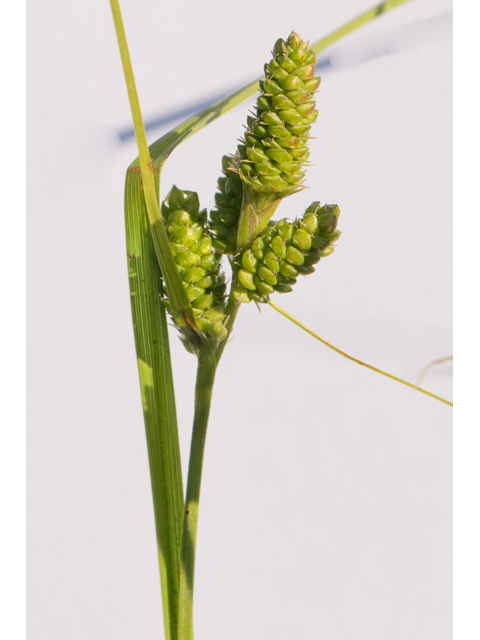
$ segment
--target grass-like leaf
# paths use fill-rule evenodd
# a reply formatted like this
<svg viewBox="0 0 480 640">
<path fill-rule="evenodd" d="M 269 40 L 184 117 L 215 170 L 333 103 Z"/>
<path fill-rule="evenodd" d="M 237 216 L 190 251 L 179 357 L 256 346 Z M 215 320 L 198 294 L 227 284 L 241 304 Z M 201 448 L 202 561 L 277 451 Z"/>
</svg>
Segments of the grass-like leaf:
<svg viewBox="0 0 480 640">
<path fill-rule="evenodd" d="M 167 640 L 176 640 L 178 633 L 178 599 L 184 502 L 173 380 L 165 309 L 161 300 L 164 294 L 161 267 L 163 268 L 172 310 L 189 326 L 195 327 L 195 320 L 170 248 L 158 206 L 159 170 L 152 167 L 120 9 L 118 0 L 111 0 L 111 4 L 139 151 L 139 165 L 128 168 L 125 195 L 125 215 L 130 291 L 134 332 L 147 442 L 155 517 L 162 595 L 165 635 Z"/>
<path fill-rule="evenodd" d="M 166 639 L 175 640 L 178 617 L 178 604 L 177 600 L 179 576 L 184 503 L 174 391 L 165 308 L 160 301 L 164 293 L 161 274 L 157 259 L 141 185 L 141 175 L 138 171 L 128 173 L 125 195 L 125 217 L 131 304 L 149 460 L 157 536 Z M 158 187 L 158 171 L 155 179 Z"/>
</svg>

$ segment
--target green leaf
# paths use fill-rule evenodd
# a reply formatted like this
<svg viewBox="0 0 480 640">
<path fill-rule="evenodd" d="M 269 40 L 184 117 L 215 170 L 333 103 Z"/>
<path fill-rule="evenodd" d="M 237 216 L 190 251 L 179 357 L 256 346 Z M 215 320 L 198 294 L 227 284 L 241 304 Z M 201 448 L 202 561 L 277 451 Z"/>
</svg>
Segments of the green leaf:
<svg viewBox="0 0 480 640">
<path fill-rule="evenodd" d="M 177 599 L 179 576 L 184 503 L 177 424 L 166 315 L 161 299 L 164 294 L 161 273 L 158 263 L 141 186 L 141 173 L 129 171 L 127 175 L 125 198 L 125 214 L 131 305 L 150 468 L 158 547 L 166 639 L 175 640 L 178 621 Z M 158 171 L 155 179 L 158 186 Z"/>
</svg>

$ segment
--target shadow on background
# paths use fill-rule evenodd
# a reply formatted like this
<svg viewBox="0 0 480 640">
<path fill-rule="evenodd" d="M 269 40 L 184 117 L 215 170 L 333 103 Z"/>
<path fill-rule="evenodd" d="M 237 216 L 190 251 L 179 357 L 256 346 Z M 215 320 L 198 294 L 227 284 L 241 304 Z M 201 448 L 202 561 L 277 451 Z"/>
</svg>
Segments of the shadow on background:
<svg viewBox="0 0 480 640">
<path fill-rule="evenodd" d="M 385 28 L 373 34 L 363 35 L 357 35 L 331 47 L 330 53 L 319 58 L 315 71 L 323 74 L 351 68 L 387 54 L 410 50 L 429 44 L 443 38 L 451 33 L 453 21 L 452 11 L 408 24 L 395 27 Z M 188 118 L 212 105 L 222 99 L 243 88 L 238 86 L 206 98 L 152 117 L 145 120 L 144 125 L 147 133 Z M 121 142 L 126 142 L 136 136 L 132 125 L 118 130 L 118 136 Z"/>
</svg>

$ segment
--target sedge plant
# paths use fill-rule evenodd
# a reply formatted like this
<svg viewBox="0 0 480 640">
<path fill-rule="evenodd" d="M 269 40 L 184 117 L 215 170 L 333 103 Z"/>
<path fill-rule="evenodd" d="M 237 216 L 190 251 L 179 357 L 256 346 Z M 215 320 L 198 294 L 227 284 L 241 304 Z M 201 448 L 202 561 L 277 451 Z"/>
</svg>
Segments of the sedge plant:
<svg viewBox="0 0 480 640">
<path fill-rule="evenodd" d="M 336 348 L 281 308 L 270 296 L 292 292 L 298 277 L 313 274 L 321 260 L 331 255 L 340 236 L 338 204 L 314 201 L 294 219 L 272 219 L 282 201 L 305 187 L 312 127 L 318 116 L 314 98 L 321 81 L 315 74 L 316 54 L 345 35 L 406 0 L 390 0 L 380 4 L 311 46 L 294 32 L 274 43 L 271 59 L 265 64 L 263 77 L 194 116 L 148 147 L 118 0 L 110 0 L 112 8 L 140 156 L 128 167 L 125 194 L 125 215 L 131 304 L 154 504 L 166 640 L 193 640 L 193 598 L 197 529 L 204 448 L 213 389 L 217 368 L 238 314 L 244 304 L 268 305 L 330 348 L 353 361 L 448 404 L 452 403 L 357 359 Z M 246 130 L 237 147 L 222 157 L 213 211 L 202 210 L 198 195 L 185 185 L 173 186 L 163 202 L 159 203 L 160 174 L 165 161 L 178 144 L 250 96 L 259 91 L 254 112 L 247 117 Z M 184 495 L 167 323 L 170 316 L 186 349 L 197 358 L 194 418 L 186 490 Z M 233 274 L 228 284 L 223 267 L 228 260 Z"/>
</svg>

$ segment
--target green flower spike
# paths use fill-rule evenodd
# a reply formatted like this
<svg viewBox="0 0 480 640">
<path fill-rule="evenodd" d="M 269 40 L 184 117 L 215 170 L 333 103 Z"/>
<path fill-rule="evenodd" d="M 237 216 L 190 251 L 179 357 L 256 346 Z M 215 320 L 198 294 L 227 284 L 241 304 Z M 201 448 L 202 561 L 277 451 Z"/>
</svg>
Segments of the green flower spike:
<svg viewBox="0 0 480 640">
<path fill-rule="evenodd" d="M 237 303 L 247 303 L 253 300 L 257 302 L 267 302 L 269 295 L 275 292 L 284 293 L 291 291 L 298 275 L 307 275 L 314 272 L 314 265 L 334 251 L 334 243 L 339 237 L 341 232 L 336 229 L 340 211 L 338 205 L 325 205 L 321 208 L 319 202 L 314 202 L 307 209 L 303 217 L 292 222 L 285 219 L 272 223 L 255 239 L 251 246 L 234 259 L 233 266 L 236 281 L 231 290 Z"/>
<path fill-rule="evenodd" d="M 221 268 L 219 255 L 212 246 L 212 239 L 207 224 L 207 210 L 200 210 L 198 194 L 194 192 L 181 190 L 174 185 L 162 205 L 161 210 L 172 252 L 194 312 L 198 326 L 204 334 L 215 342 L 219 342 L 225 338 L 227 334 L 225 327 L 225 276 Z M 183 327 L 177 325 L 180 331 L 182 340 L 189 351 L 194 350 Z M 164 303 L 169 308 L 168 299 Z"/>
<path fill-rule="evenodd" d="M 238 149 L 241 159 L 239 170 L 241 178 L 248 186 L 257 191 L 281 193 L 282 197 L 298 191 L 304 177 L 303 167 L 309 156 L 307 144 L 312 123 L 316 121 L 318 113 L 315 109 L 314 92 L 318 89 L 321 79 L 313 77 L 317 56 L 293 31 L 286 41 L 279 39 L 275 44 L 273 51 L 274 58 L 265 66 L 265 81 L 260 83 L 261 94 L 257 101 L 256 116 L 247 118 L 248 130 L 245 136 L 245 145 L 240 145 Z"/>
<path fill-rule="evenodd" d="M 216 237 L 215 245 L 219 251 L 233 255 L 246 247 L 267 224 L 282 198 L 301 190 L 304 177 L 304 166 L 309 157 L 308 144 L 311 126 L 316 120 L 318 114 L 313 97 L 322 79 L 313 77 L 317 55 L 293 31 L 286 41 L 280 39 L 275 43 L 272 60 L 265 66 L 265 80 L 260 82 L 261 94 L 257 101 L 255 114 L 247 118 L 247 130 L 233 157 L 224 156 L 222 163 L 225 176 L 219 179 L 216 201 L 217 209 L 211 213 L 213 231 Z M 235 173 L 241 180 L 235 180 Z"/>
</svg>

